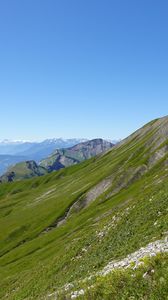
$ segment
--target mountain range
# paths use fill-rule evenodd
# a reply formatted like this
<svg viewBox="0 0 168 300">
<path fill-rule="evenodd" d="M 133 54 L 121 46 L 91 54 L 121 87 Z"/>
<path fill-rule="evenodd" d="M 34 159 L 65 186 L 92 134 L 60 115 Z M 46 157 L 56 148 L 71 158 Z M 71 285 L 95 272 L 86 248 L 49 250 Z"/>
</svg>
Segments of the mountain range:
<svg viewBox="0 0 168 300">
<path fill-rule="evenodd" d="M 98 300 L 127 300 L 131 299 L 166 300 L 168 293 L 168 197 L 168 117 L 153 120 L 107 151 L 82 162 L 42 176 L 14 182 L 1 184 L 0 197 L 0 299 L 55 300 L 85 299 Z M 57 161 L 57 151 L 54 155 Z"/>
<path fill-rule="evenodd" d="M 76 164 L 81 162 L 87 159 L 91 158 L 108 150 L 114 146 L 114 144 L 110 142 L 106 141 L 102 139 L 93 139 L 95 140 L 91 140 L 81 143 L 80 143 L 72 147 L 63 149 L 58 149 L 52 153 L 52 155 L 45 159 L 40 162 L 40 166 L 42 166 L 48 170 L 51 171 L 56 170 Z"/>
<path fill-rule="evenodd" d="M 54 151 L 52 155 L 38 163 L 32 160 L 28 160 L 20 162 L 8 168 L 7 172 L 3 174 L 0 178 L 1 182 L 10 182 L 15 180 L 19 180 L 33 177 L 37 176 L 41 176 L 53 171 L 76 164 L 102 153 L 108 150 L 115 145 L 111 143 L 102 139 L 95 139 L 89 141 L 83 142 L 69 148 L 57 149 Z"/>
<path fill-rule="evenodd" d="M 56 149 L 71 147 L 81 142 L 83 142 L 87 140 L 85 139 L 67 139 L 57 138 L 59 139 L 53 138 L 55 139 L 47 139 L 41 142 L 19 141 L 14 141 L 6 140 L 0 141 L 0 175 L 1 175 L 6 171 L 8 167 L 22 161 L 30 160 L 34 160 L 38 162 L 42 159 L 47 157 L 49 155 Z"/>
</svg>

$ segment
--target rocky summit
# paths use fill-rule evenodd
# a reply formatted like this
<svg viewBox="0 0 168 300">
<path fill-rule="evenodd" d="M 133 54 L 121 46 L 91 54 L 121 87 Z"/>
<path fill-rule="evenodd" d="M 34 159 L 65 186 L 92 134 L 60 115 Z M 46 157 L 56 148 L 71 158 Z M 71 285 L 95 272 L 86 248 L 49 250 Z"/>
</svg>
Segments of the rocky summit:
<svg viewBox="0 0 168 300">
<path fill-rule="evenodd" d="M 91 158 L 108 150 L 114 146 L 115 145 L 110 142 L 106 141 L 102 139 L 95 139 L 81 143 L 78 144 L 72 147 L 64 149 L 58 149 L 50 156 L 46 159 L 41 161 L 40 165 L 48 169 L 49 171 L 58 170 L 65 167 L 79 163 L 87 159 Z"/>
</svg>

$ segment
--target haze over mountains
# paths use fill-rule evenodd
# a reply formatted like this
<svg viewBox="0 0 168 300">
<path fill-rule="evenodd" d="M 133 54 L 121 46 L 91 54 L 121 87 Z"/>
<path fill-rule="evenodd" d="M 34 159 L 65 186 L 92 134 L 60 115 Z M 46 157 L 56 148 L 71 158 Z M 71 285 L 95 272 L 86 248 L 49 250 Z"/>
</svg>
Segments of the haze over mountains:
<svg viewBox="0 0 168 300">
<path fill-rule="evenodd" d="M 67 148 L 57 149 L 53 152 L 51 156 L 47 157 L 38 163 L 38 161 L 30 160 L 24 160 L 15 164 L 15 165 L 8 168 L 7 172 L 3 174 L 0 178 L 1 182 L 10 182 L 16 180 L 24 179 L 33 177 L 37 176 L 41 176 L 53 171 L 76 164 L 102 153 L 108 150 L 115 145 L 111 143 L 102 139 L 95 139 L 93 140 L 87 141 L 79 143 L 77 145 Z"/>
<path fill-rule="evenodd" d="M 6 140 L 0 141 L 0 174 L 2 174 L 6 171 L 8 167 L 17 163 L 18 162 L 29 160 L 33 160 L 37 161 L 37 162 L 51 154 L 55 149 L 64 148 L 70 147 L 81 142 L 86 141 L 86 139 L 76 139 L 78 138 L 70 139 L 55 138 L 53 139 L 47 139 L 41 142 L 19 141 L 14 141 Z"/>
<path fill-rule="evenodd" d="M 70 147 L 81 142 L 86 141 L 86 139 L 79 139 L 75 138 L 71 139 L 55 138 L 51 139 L 47 139 L 40 142 L 34 141 L 35 142 L 20 140 L 21 141 L 4 140 L 0 141 L 0 154 L 16 155 L 29 156 L 29 155 L 35 157 L 36 154 L 37 159 L 42 159 L 44 154 L 44 157 L 48 155 L 57 148 L 65 148 Z"/>
</svg>

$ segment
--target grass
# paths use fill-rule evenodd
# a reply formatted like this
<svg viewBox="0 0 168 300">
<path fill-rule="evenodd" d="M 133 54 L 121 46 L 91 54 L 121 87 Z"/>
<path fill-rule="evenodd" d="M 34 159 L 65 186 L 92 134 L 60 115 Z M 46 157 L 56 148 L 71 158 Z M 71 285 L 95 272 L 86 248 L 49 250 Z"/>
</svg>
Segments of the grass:
<svg viewBox="0 0 168 300">
<path fill-rule="evenodd" d="M 78 297 L 78 299 L 89 300 L 112 300 L 128 300 L 126 299 L 135 300 L 143 299 L 152 300 L 159 300 L 157 299 L 168 300 L 168 254 L 160 254 L 155 257 L 146 259 L 144 265 L 135 270 L 131 267 L 126 270 L 115 270 L 110 274 L 104 277 L 97 277 L 91 282 L 87 282 L 82 285 L 85 294 Z M 70 292 L 68 296 L 64 293 L 60 294 L 57 299 L 66 299 L 66 300 L 70 299 Z M 80 290 L 80 285 L 78 285 L 78 290 Z"/>
<path fill-rule="evenodd" d="M 12 176 L 14 180 L 26 179 L 31 178 L 38 175 L 39 176 L 44 175 L 48 173 L 46 169 L 40 166 L 36 165 L 37 164 L 33 161 L 24 162 L 26 161 L 22 162 L 20 162 L 9 168 L 5 174 L 1 176 L 1 181 L 4 182 L 8 182 L 8 177 L 10 177 Z"/>
<path fill-rule="evenodd" d="M 67 283 L 77 281 L 86 277 L 91 273 L 101 269 L 112 259 L 121 258 L 154 240 L 162 238 L 168 230 L 168 189 L 167 180 L 168 176 L 166 164 L 167 154 L 151 168 L 148 167 L 148 160 L 152 151 L 156 129 L 152 127 L 145 135 L 134 136 L 121 145 L 104 154 L 74 166 L 41 177 L 8 184 L 1 184 L 0 189 L 0 279 L 1 284 L 0 291 L 0 298 L 12 300 L 32 299 L 46 299 L 47 294 L 53 292 Z M 51 227 L 81 196 L 85 200 L 88 191 L 105 178 L 111 178 L 111 186 L 104 192 L 100 193 L 96 200 L 83 209 L 73 212 L 64 224 L 47 232 L 46 229 Z M 145 171 L 137 175 L 137 170 L 145 164 Z"/>
</svg>

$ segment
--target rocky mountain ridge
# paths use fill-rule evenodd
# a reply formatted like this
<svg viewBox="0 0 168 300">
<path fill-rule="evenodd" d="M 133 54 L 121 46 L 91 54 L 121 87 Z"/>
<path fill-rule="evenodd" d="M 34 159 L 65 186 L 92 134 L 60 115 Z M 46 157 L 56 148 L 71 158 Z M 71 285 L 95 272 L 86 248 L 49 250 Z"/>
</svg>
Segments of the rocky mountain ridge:
<svg viewBox="0 0 168 300">
<path fill-rule="evenodd" d="M 58 149 L 52 153 L 53 154 L 46 159 L 40 162 L 40 166 L 42 166 L 46 168 L 50 171 L 56 170 L 72 165 L 79 163 L 85 160 L 93 157 L 106 151 L 110 149 L 115 145 L 110 142 L 106 141 L 102 139 L 95 139 L 81 143 L 78 144 L 72 147 L 65 149 Z"/>
<path fill-rule="evenodd" d="M 78 139 L 76 138 L 72 139 L 55 138 L 51 139 L 47 139 L 43 141 L 38 142 L 36 141 L 8 140 L 4 140 L 0 141 L 0 175 L 1 175 L 5 172 L 6 172 L 9 167 L 15 165 L 16 163 L 30 160 L 34 160 L 38 162 L 42 159 L 46 158 L 49 155 L 56 149 L 63 148 L 71 147 L 79 143 L 86 141 L 86 139 Z"/>
<path fill-rule="evenodd" d="M 9 182 L 17 180 L 26 179 L 33 177 L 40 176 L 44 175 L 50 172 L 55 171 L 73 165 L 77 164 L 87 159 L 91 158 L 108 150 L 112 148 L 115 145 L 102 139 L 94 139 L 94 140 L 83 142 L 69 148 L 59 149 L 55 150 L 53 154 L 44 160 L 42 160 L 39 164 L 32 160 L 27 160 L 19 163 L 9 168 L 7 172 L 3 174 L 0 178 L 0 182 Z"/>
</svg>

